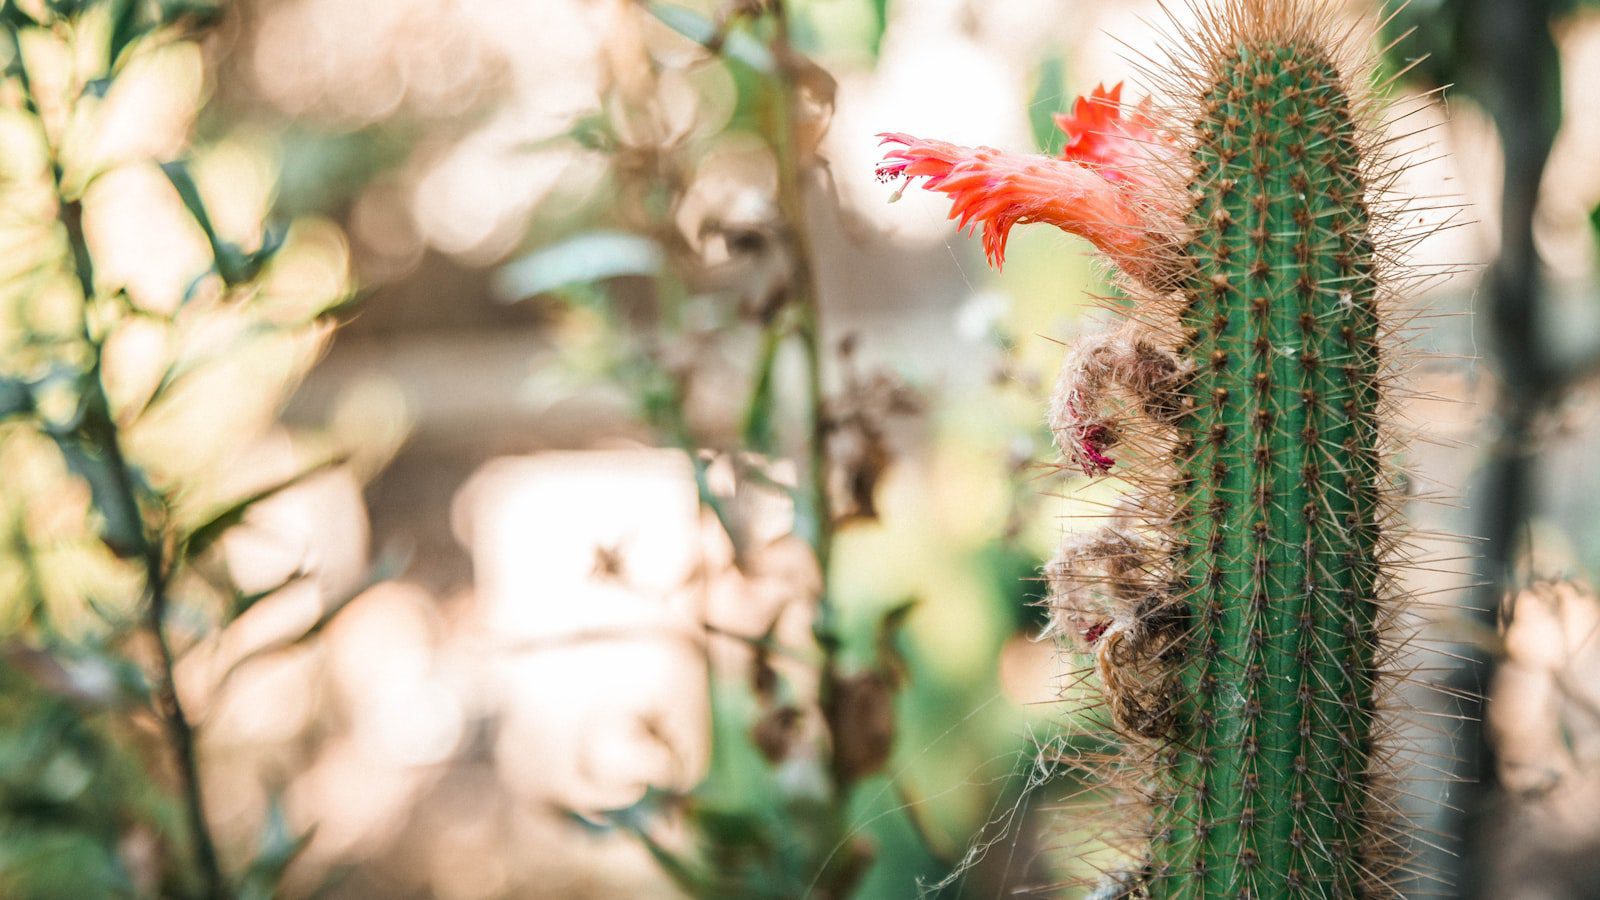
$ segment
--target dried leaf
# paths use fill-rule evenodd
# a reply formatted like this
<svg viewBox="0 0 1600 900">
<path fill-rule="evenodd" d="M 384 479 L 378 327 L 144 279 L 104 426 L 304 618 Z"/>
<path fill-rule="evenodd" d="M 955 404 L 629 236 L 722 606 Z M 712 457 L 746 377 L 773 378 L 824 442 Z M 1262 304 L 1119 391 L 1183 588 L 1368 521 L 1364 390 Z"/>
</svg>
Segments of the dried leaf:
<svg viewBox="0 0 1600 900">
<path fill-rule="evenodd" d="M 833 686 L 827 712 L 833 743 L 833 766 L 842 783 L 851 783 L 880 772 L 887 763 L 892 752 L 896 735 L 894 700 L 896 691 L 893 678 L 881 671 L 870 670 L 837 679 Z"/>
</svg>

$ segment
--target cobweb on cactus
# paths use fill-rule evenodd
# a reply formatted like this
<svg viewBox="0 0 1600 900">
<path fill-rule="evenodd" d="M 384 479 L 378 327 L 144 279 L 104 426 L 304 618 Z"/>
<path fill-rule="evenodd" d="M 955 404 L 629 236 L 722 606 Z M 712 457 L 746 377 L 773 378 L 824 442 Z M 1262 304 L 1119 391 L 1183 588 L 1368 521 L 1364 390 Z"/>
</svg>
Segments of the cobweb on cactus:
<svg viewBox="0 0 1600 900">
<path fill-rule="evenodd" d="M 1049 418 L 1068 471 L 1118 479 L 1127 490 L 1101 531 L 1071 536 L 1048 572 L 1053 629 L 1084 664 L 1073 680 L 1095 686 L 1089 712 L 1112 749 L 1071 760 L 1094 775 L 1082 798 L 1100 817 L 1090 826 L 1075 802 L 1071 854 L 1111 847 L 1121 860 L 1084 879 L 1102 897 L 1394 896 L 1442 887 L 1412 861 L 1423 831 L 1409 821 L 1400 776 L 1425 765 L 1423 747 L 1406 733 L 1407 683 L 1421 683 L 1422 646 L 1402 571 L 1433 566 L 1403 521 L 1400 459 L 1412 297 L 1446 272 L 1409 264 L 1410 249 L 1452 220 L 1427 216 L 1397 185 L 1412 160 L 1392 149 L 1390 124 L 1411 111 L 1391 104 L 1371 77 L 1374 28 L 1313 0 L 1223 0 L 1189 9 L 1198 25 L 1183 25 L 1168 11 L 1164 58 L 1139 60 L 1152 96 L 1129 108 L 1121 86 L 1098 89 L 1057 120 L 1070 139 L 1060 160 L 888 134 L 880 177 L 916 179 L 952 200 L 951 216 L 968 229 L 983 228 L 985 253 L 998 269 L 1012 226 L 1041 221 L 1086 238 L 1120 274 L 1126 322 L 1111 334 L 1086 337 L 1070 352 Z M 1108 786 L 1124 799 L 1104 802 Z"/>
</svg>

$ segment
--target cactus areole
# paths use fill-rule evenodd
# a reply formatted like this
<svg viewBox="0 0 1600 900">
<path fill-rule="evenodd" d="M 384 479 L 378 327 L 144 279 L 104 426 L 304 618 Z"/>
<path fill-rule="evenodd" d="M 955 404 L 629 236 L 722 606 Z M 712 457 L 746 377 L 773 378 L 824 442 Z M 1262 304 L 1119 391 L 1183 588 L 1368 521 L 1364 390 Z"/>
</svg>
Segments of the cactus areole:
<svg viewBox="0 0 1600 900">
<path fill-rule="evenodd" d="M 1127 869 L 1108 881 L 1111 897 L 1348 897 L 1392 894 L 1394 831 L 1375 775 L 1385 750 L 1377 708 L 1387 625 L 1394 617 L 1384 524 L 1392 499 L 1383 419 L 1389 337 L 1380 310 L 1393 288 L 1383 259 L 1393 213 L 1375 212 L 1379 170 L 1367 101 L 1355 90 L 1361 55 L 1324 5 L 1302 0 L 1227 0 L 1205 18 L 1175 59 L 1168 106 L 1123 108 L 1118 89 L 1097 92 L 1059 120 L 1069 139 L 1060 160 L 965 148 L 895 134 L 880 176 L 926 177 L 926 187 L 948 195 L 963 226 L 984 226 L 987 254 L 998 265 L 1012 224 L 1044 221 L 1087 238 L 1118 268 L 1137 303 L 1129 323 L 1111 335 L 1084 338 L 1068 359 L 1051 419 L 1064 457 L 1087 475 L 1120 474 L 1131 487 L 1123 515 L 1100 535 L 1071 539 L 1048 570 L 1060 632 L 1094 660 L 1106 714 L 1127 747 L 1115 768 L 1145 804 Z M 1118 443 L 1129 444 L 1127 464 L 1108 453 Z"/>
</svg>

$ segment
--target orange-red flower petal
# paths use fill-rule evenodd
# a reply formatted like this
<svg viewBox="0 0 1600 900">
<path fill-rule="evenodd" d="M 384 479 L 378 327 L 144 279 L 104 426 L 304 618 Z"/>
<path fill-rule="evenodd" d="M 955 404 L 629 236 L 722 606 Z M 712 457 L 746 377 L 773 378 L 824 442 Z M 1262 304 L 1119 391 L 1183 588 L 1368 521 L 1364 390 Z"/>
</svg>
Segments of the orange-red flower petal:
<svg viewBox="0 0 1600 900">
<path fill-rule="evenodd" d="M 1123 85 L 1120 81 L 1108 91 L 1103 84 L 1097 86 L 1088 97 L 1078 96 L 1069 114 L 1056 114 L 1055 121 L 1067 138 L 1061 154 L 1062 159 L 1079 162 L 1095 168 L 1109 180 L 1142 180 L 1148 176 L 1151 161 L 1162 152 L 1163 145 L 1152 127 L 1148 98 L 1124 118 L 1121 97 Z"/>
<path fill-rule="evenodd" d="M 880 180 L 925 178 L 924 188 L 948 195 L 952 201 L 950 216 L 970 232 L 982 224 L 984 249 L 990 264 L 1001 268 L 1007 239 L 1012 226 L 1040 221 L 1084 237 L 1112 256 L 1133 255 L 1143 248 L 1147 239 L 1146 228 L 1131 197 L 1115 180 L 1106 178 L 1099 169 L 1077 162 L 1026 154 L 1013 154 L 987 147 L 970 148 L 893 132 L 880 135 L 883 145 L 892 146 L 876 169 Z"/>
</svg>

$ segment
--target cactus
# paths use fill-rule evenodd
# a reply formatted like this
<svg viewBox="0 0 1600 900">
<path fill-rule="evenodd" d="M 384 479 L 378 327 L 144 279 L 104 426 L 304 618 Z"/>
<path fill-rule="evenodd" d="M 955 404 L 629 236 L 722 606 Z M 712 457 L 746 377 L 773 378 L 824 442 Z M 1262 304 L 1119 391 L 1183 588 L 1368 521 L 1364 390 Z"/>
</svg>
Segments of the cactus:
<svg viewBox="0 0 1600 900">
<path fill-rule="evenodd" d="M 1174 588 L 1191 620 L 1173 725 L 1169 802 L 1159 802 L 1152 875 L 1173 896 L 1278 894 L 1353 896 L 1364 892 L 1371 861 L 1369 786 L 1373 741 L 1384 475 L 1378 428 L 1382 375 L 1371 220 L 1364 199 L 1362 147 L 1341 74 L 1326 53 L 1299 40 L 1248 33 L 1217 57 L 1192 153 L 1196 199 L 1185 221 L 1181 355 L 1192 371 L 1174 453 L 1177 476 L 1172 486 Z"/>
<path fill-rule="evenodd" d="M 1379 705 L 1399 599 L 1391 583 L 1393 485 L 1387 409 L 1395 337 L 1383 311 L 1396 291 L 1399 212 L 1387 194 L 1392 173 L 1357 81 L 1363 54 L 1325 5 L 1303 0 L 1225 0 L 1173 56 L 1170 105 L 1158 112 L 1148 102 L 1125 115 L 1118 89 L 1100 90 L 1059 120 L 1069 139 L 1061 159 L 1027 157 L 897 136 L 879 175 L 927 178 L 926 187 L 948 194 L 963 225 L 983 225 L 990 259 L 999 264 L 1011 225 L 1041 220 L 1087 238 L 1122 271 L 1134 313 L 1121 330 L 1081 341 L 1067 360 L 1050 418 L 1065 458 L 1093 477 L 1115 470 L 1132 488 L 1112 527 L 1068 542 L 1047 570 L 1059 631 L 1094 660 L 1108 721 L 1124 739 L 1111 771 L 1145 801 L 1129 868 L 1101 885 L 1106 897 L 1366 897 L 1392 893 L 1398 842 L 1379 774 L 1392 751 Z"/>
</svg>

